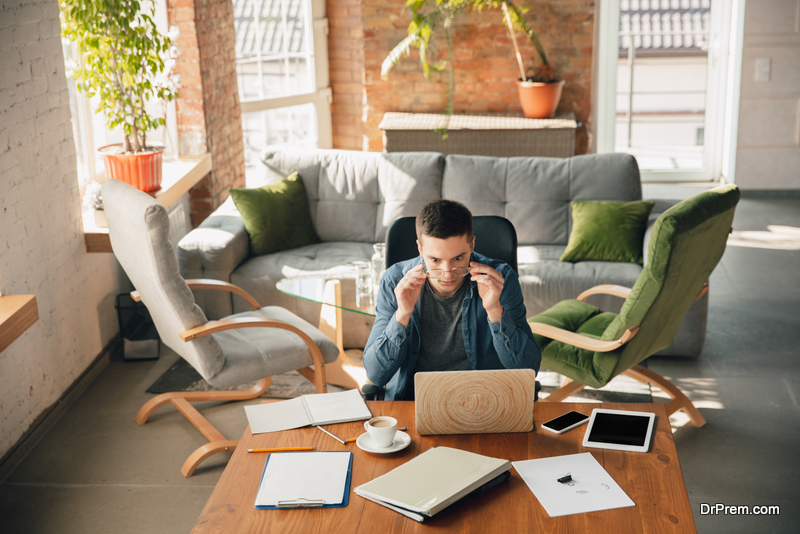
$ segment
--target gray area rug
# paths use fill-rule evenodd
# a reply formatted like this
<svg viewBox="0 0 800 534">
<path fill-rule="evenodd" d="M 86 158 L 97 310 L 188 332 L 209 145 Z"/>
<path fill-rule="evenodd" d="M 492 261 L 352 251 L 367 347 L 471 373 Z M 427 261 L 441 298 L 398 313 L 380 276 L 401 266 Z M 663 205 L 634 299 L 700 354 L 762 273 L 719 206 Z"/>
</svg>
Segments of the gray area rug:
<svg viewBox="0 0 800 534">
<path fill-rule="evenodd" d="M 146 391 L 155 394 L 182 391 L 213 391 L 217 389 L 204 380 L 198 372 L 181 357 L 155 381 Z M 293 371 L 288 373 L 273 376 L 268 389 L 262 397 L 286 399 L 317 392 L 315 386 L 297 372 Z M 327 392 L 334 392 L 343 391 L 343 388 L 329 384 Z M 254 382 L 231 388 L 235 390 L 244 390 L 253 386 Z"/>
<path fill-rule="evenodd" d="M 582 401 L 636 403 L 652 403 L 651 385 L 623 376 L 614 378 L 606 387 L 600 389 L 586 388 L 569 398 Z M 216 390 L 209 384 L 181 357 L 147 389 L 148 393 L 156 394 L 179 391 L 211 391 Z M 286 399 L 316 392 L 315 386 L 295 371 L 273 376 L 269 389 L 262 397 Z M 562 375 L 542 368 L 536 379 L 542 384 L 542 397 L 556 390 L 564 379 Z M 360 360 L 361 350 L 347 350 L 348 355 L 354 360 Z M 329 385 L 328 392 L 344 391 L 339 386 Z M 234 388 L 238 390 L 248 389 L 254 384 L 250 383 Z"/>
</svg>

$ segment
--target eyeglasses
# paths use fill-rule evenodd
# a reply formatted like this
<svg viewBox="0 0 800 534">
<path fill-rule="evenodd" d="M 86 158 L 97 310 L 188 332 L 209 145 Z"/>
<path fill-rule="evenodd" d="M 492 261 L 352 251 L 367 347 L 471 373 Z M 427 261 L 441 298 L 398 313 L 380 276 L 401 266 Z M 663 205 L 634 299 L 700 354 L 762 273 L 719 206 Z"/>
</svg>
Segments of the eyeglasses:
<svg viewBox="0 0 800 534">
<path fill-rule="evenodd" d="M 437 279 L 443 277 L 446 272 L 451 272 L 454 276 L 459 277 L 466 277 L 469 273 L 469 267 L 458 267 L 450 270 L 436 269 L 432 269 L 428 270 L 427 267 L 423 267 L 423 272 L 427 274 L 429 278 L 433 279 Z"/>
</svg>

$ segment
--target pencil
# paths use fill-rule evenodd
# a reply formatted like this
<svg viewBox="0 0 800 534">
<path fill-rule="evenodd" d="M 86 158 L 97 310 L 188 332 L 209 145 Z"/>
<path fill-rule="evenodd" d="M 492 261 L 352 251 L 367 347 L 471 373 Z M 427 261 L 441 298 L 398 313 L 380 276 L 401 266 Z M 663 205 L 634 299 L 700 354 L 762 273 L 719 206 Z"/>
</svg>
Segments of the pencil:
<svg viewBox="0 0 800 534">
<path fill-rule="evenodd" d="M 345 443 L 351 443 L 356 441 L 358 439 L 356 438 L 351 438 L 346 440 L 345 439 Z"/>
<path fill-rule="evenodd" d="M 343 444 L 347 444 L 344 440 L 340 438 L 328 431 L 319 426 L 315 427 L 332 437 L 338 441 Z"/>
<path fill-rule="evenodd" d="M 283 448 L 254 448 L 246 450 L 249 453 L 275 452 L 278 452 L 307 451 L 311 451 L 315 450 L 315 447 L 285 447 Z"/>
</svg>

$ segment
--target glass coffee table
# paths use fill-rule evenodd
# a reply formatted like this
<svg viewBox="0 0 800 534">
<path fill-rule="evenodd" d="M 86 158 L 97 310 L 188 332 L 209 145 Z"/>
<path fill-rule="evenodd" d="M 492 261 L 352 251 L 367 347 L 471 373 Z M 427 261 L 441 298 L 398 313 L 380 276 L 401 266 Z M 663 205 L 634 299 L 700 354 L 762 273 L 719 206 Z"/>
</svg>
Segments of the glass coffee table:
<svg viewBox="0 0 800 534">
<path fill-rule="evenodd" d="M 339 357 L 335 362 L 326 365 L 326 379 L 328 383 L 349 389 L 359 388 L 368 382 L 363 364 L 355 361 L 345 353 L 343 346 L 343 326 L 342 315 L 344 311 L 371 316 L 375 316 L 375 296 L 370 292 L 356 292 L 356 277 L 347 277 L 345 273 L 308 275 L 279 280 L 275 285 L 278 290 L 287 295 L 321 304 L 320 318 L 318 328 L 335 343 L 339 349 Z"/>
</svg>

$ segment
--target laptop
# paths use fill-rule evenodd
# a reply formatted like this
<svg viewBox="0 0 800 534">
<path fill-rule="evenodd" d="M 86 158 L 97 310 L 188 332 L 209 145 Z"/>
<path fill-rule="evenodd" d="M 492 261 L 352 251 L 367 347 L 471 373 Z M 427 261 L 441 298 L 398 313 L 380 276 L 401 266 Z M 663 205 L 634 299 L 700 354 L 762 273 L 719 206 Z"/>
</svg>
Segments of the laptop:
<svg viewBox="0 0 800 534">
<path fill-rule="evenodd" d="M 531 369 L 502 370 L 430 372 L 420 372 L 415 375 L 416 432 L 421 435 L 526 432 L 533 431 L 533 415 L 535 388 L 535 372 Z"/>
</svg>

